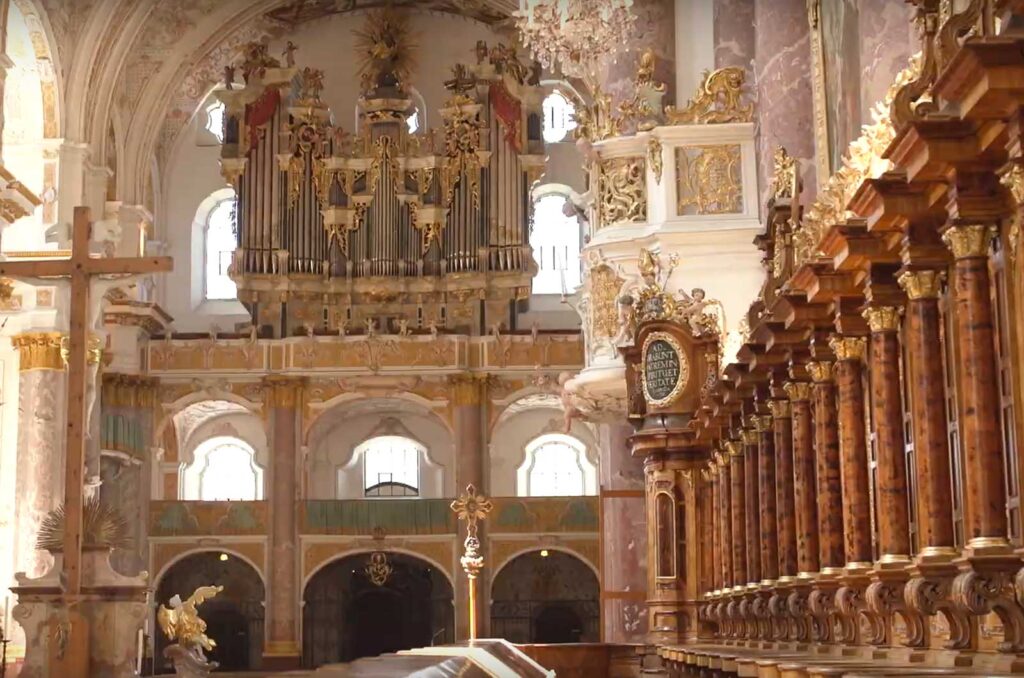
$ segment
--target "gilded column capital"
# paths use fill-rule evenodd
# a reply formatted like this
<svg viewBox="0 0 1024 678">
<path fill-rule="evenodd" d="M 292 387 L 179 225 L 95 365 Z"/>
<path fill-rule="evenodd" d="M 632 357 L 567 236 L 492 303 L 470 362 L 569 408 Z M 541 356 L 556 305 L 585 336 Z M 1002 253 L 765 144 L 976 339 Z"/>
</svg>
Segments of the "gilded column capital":
<svg viewBox="0 0 1024 678">
<path fill-rule="evenodd" d="M 943 272 L 938 270 L 915 270 L 903 272 L 898 278 L 898 282 L 911 300 L 938 298 L 943 277 Z"/>
<path fill-rule="evenodd" d="M 879 333 L 899 330 L 901 309 L 894 306 L 873 306 L 865 309 L 862 314 L 867 322 L 872 333 Z"/>
<path fill-rule="evenodd" d="M 736 458 L 742 458 L 743 454 L 739 441 L 731 440 L 724 443 L 727 459 Z"/>
<path fill-rule="evenodd" d="M 19 371 L 25 371 L 37 369 L 58 370 L 63 370 L 65 366 L 62 356 L 62 334 L 58 332 L 27 332 L 11 338 L 12 346 L 19 351 Z"/>
<path fill-rule="evenodd" d="M 484 388 L 488 380 L 488 375 L 478 375 L 470 374 L 468 375 L 457 375 L 449 378 L 449 382 L 451 386 L 452 401 L 454 405 L 459 406 L 479 405 L 483 400 L 483 396 Z"/>
<path fill-rule="evenodd" d="M 974 225 L 953 226 L 947 229 L 942 236 L 943 241 L 952 252 L 955 259 L 984 258 L 988 256 L 991 243 L 996 234 L 996 227 L 992 225 L 978 224 Z"/>
<path fill-rule="evenodd" d="M 714 451 L 711 461 L 711 463 L 722 469 L 728 465 L 729 461 L 729 456 L 727 451 L 723 449 Z"/>
<path fill-rule="evenodd" d="M 741 433 L 741 438 L 744 445 L 753 446 L 757 446 L 759 439 L 759 433 L 757 428 L 751 428 L 747 429 L 743 429 Z"/>
<path fill-rule="evenodd" d="M 752 417 L 755 429 L 758 433 L 765 432 L 769 432 L 773 430 L 773 421 L 774 423 L 773 415 L 760 415 Z"/>
<path fill-rule="evenodd" d="M 811 385 L 806 382 L 791 382 L 785 383 L 784 388 L 790 400 L 794 402 L 809 401 L 811 394 Z"/>
<path fill-rule="evenodd" d="M 828 361 L 809 362 L 806 367 L 814 383 L 824 383 L 832 381 L 832 362 Z"/>
<path fill-rule="evenodd" d="M 279 376 L 269 376 L 264 378 L 264 383 L 266 390 L 267 406 L 291 409 L 297 407 L 304 382 L 302 378 Z"/>
<path fill-rule="evenodd" d="M 780 419 L 789 418 L 791 415 L 791 410 L 789 401 L 785 400 L 770 400 L 768 405 L 773 417 L 776 419 Z"/>
<path fill-rule="evenodd" d="M 861 337 L 853 337 L 834 335 L 829 340 L 829 346 L 835 354 L 838 361 L 863 361 L 866 351 L 866 340 Z"/>
</svg>

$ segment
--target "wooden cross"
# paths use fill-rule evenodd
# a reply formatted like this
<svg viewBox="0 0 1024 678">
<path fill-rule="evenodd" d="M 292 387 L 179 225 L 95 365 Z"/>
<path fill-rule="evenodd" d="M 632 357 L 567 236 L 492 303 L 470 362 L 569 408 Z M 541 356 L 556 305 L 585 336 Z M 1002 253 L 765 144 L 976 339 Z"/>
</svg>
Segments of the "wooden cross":
<svg viewBox="0 0 1024 678">
<path fill-rule="evenodd" d="M 89 336 L 90 278 L 99 275 L 136 274 L 171 271 L 173 266 L 171 257 L 131 257 L 91 258 L 89 251 L 91 220 L 89 207 L 75 207 L 70 259 L 29 260 L 13 262 L 0 262 L 0 276 L 31 278 L 57 277 L 70 279 L 69 345 L 64 503 L 65 513 L 63 552 L 63 569 L 65 593 L 68 602 L 76 602 L 81 593 L 82 579 L 81 564 L 82 554 L 85 442 L 85 409 L 88 342 Z"/>
</svg>

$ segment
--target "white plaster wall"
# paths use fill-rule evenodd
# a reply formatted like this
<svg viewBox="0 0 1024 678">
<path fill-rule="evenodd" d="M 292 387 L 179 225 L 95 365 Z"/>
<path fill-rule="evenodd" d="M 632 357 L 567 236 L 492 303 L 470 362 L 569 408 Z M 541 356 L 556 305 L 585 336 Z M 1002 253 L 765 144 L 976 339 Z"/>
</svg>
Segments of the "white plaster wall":
<svg viewBox="0 0 1024 678">
<path fill-rule="evenodd" d="M 403 435 L 417 441 L 426 448 L 426 457 L 420 459 L 420 498 L 439 498 L 453 495 L 455 484 L 454 442 L 448 429 L 435 416 L 409 412 L 407 408 L 397 405 L 393 410 L 384 408 L 371 413 L 362 412 L 347 416 L 343 413 L 311 441 L 308 465 L 307 497 L 311 499 L 360 499 L 364 497 L 362 460 L 354 455 L 356 448 L 370 438 L 380 435 Z"/>
<path fill-rule="evenodd" d="M 676 92 L 680 105 L 684 105 L 693 95 L 701 81 L 701 76 L 704 70 L 714 70 L 714 23 L 713 18 L 714 4 L 713 0 L 675 0 L 675 40 Z"/>
<path fill-rule="evenodd" d="M 267 441 L 267 435 L 262 419 L 248 412 L 232 412 L 213 416 L 196 427 L 180 445 L 179 458 L 183 476 L 179 480 L 179 498 L 185 487 L 184 470 L 194 459 L 194 453 L 198 446 L 209 439 L 224 436 L 237 437 L 250 445 L 254 452 L 255 462 L 263 471 L 263 497 L 267 496 L 267 484 L 269 480 L 270 453 Z"/>
<path fill-rule="evenodd" d="M 563 410 L 552 407 L 538 407 L 529 409 L 501 418 L 491 432 L 489 449 L 490 489 L 491 496 L 516 496 L 516 472 L 526 459 L 525 447 L 529 442 L 541 435 L 549 433 L 565 434 Z M 596 438 L 587 424 L 574 420 L 569 434 L 584 443 L 588 459 L 597 467 L 599 449 Z"/>
</svg>

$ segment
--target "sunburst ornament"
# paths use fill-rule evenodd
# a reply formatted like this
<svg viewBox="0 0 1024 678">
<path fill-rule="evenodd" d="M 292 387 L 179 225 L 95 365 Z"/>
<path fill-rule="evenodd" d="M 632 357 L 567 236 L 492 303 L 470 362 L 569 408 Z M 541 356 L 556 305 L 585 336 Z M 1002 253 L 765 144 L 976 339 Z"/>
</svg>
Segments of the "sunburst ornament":
<svg viewBox="0 0 1024 678">
<path fill-rule="evenodd" d="M 364 28 L 354 31 L 356 38 L 356 54 L 363 94 L 371 94 L 382 88 L 392 88 L 404 93 L 415 66 L 414 52 L 416 45 L 411 31 L 407 14 L 395 11 L 392 7 L 368 13 Z"/>
<path fill-rule="evenodd" d="M 84 503 L 82 542 L 83 550 L 101 550 L 127 547 L 130 543 L 127 521 L 121 516 L 117 510 L 96 498 Z M 41 524 L 36 548 L 54 553 L 63 552 L 64 531 L 66 522 L 66 510 L 63 504 L 46 515 Z"/>
</svg>

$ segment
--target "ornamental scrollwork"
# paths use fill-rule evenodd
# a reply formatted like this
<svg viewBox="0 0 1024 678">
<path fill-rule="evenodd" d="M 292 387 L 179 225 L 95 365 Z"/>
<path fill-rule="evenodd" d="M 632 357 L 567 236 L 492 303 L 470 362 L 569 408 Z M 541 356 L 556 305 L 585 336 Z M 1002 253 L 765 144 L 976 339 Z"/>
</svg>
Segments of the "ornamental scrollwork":
<svg viewBox="0 0 1024 678">
<path fill-rule="evenodd" d="M 598 180 L 599 192 L 599 206 L 600 226 L 605 227 L 615 224 L 644 222 L 647 218 L 647 209 L 645 163 L 644 158 L 630 157 L 606 159 L 600 163 Z"/>
<path fill-rule="evenodd" d="M 690 213 L 702 215 L 713 214 L 741 213 L 743 198 L 740 176 L 741 154 L 739 145 L 716 145 L 709 146 L 684 147 L 676 149 L 678 197 L 677 202 L 677 213 L 681 215 Z"/>
</svg>

